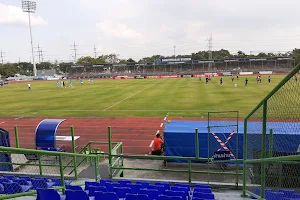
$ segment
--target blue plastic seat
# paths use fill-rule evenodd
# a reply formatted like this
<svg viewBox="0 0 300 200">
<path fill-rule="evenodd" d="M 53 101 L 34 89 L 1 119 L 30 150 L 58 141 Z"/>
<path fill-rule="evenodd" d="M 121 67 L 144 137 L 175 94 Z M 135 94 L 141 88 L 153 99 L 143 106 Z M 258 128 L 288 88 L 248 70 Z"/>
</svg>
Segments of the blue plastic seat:
<svg viewBox="0 0 300 200">
<path fill-rule="evenodd" d="M 46 182 L 50 182 L 52 181 L 45 177 L 37 177 L 33 179 L 42 179 L 46 181 Z"/>
<path fill-rule="evenodd" d="M 188 196 L 189 196 L 189 189 L 186 187 L 172 186 L 171 186 L 170 190 L 175 191 L 181 191 L 185 192 L 185 195 Z"/>
<path fill-rule="evenodd" d="M 83 191 L 83 188 L 80 186 L 66 185 L 66 189 L 69 190 Z"/>
<path fill-rule="evenodd" d="M 31 179 L 32 185 L 34 189 L 38 189 L 38 188 L 42 189 L 46 189 L 51 188 L 54 184 L 55 183 L 45 181 L 45 179 L 41 179 L 37 178 L 39 179 Z"/>
<path fill-rule="evenodd" d="M 113 187 L 113 193 L 114 191 L 119 199 L 121 198 L 125 198 L 126 196 L 126 194 L 130 194 L 131 192 L 131 188 L 127 187 Z"/>
<path fill-rule="evenodd" d="M 149 200 L 153 200 L 157 198 L 159 195 L 159 194 L 158 190 L 154 189 L 140 189 L 138 192 L 138 194 L 144 194 L 148 195 Z"/>
<path fill-rule="evenodd" d="M 5 192 L 3 184 L 0 184 L 0 194 L 4 194 Z"/>
<path fill-rule="evenodd" d="M 294 190 L 289 190 L 279 189 L 278 192 L 280 192 L 284 193 L 284 197 L 287 198 L 292 198 L 293 194 L 294 194 Z"/>
<path fill-rule="evenodd" d="M 3 175 L 3 178 L 8 178 L 6 179 L 12 180 L 16 178 L 15 176 L 11 175 Z"/>
<path fill-rule="evenodd" d="M 12 181 L 19 184 L 20 185 L 32 185 L 30 184 L 31 182 L 25 180 L 25 179 L 20 178 L 16 178 Z"/>
<path fill-rule="evenodd" d="M 28 176 L 21 176 L 18 178 L 23 179 L 27 181 L 30 181 L 31 183 L 31 178 Z"/>
<path fill-rule="evenodd" d="M 54 178 L 50 180 L 55 184 L 52 186 L 62 186 L 61 181 L 61 179 L 59 178 Z M 64 180 L 65 185 L 70 185 L 72 181 L 73 180 Z"/>
<path fill-rule="evenodd" d="M 105 185 L 106 182 L 110 182 L 113 183 L 113 181 L 109 179 L 101 179 L 100 181 L 100 185 L 102 186 L 106 186 Z"/>
<path fill-rule="evenodd" d="M 160 185 L 164 186 L 165 190 L 170 190 L 170 184 L 165 182 L 156 182 L 155 185 Z"/>
<path fill-rule="evenodd" d="M 66 198 L 65 195 L 60 195 L 56 190 L 52 189 L 38 189 L 37 192 L 37 200 L 64 200 Z"/>
<path fill-rule="evenodd" d="M 180 187 L 184 187 L 189 189 L 187 190 L 190 191 L 190 185 L 188 184 L 183 184 L 177 183 L 172 186 Z"/>
<path fill-rule="evenodd" d="M 96 191 L 95 194 L 95 200 L 119 200 L 116 194 L 117 193 L 111 192 L 100 192 Z"/>
<path fill-rule="evenodd" d="M 118 183 L 120 183 L 122 187 L 126 187 L 126 184 L 131 183 L 133 183 L 129 180 L 118 180 Z"/>
<path fill-rule="evenodd" d="M 171 196 L 161 195 L 156 199 L 159 200 L 186 200 L 182 198 L 183 197 L 177 196 Z"/>
<path fill-rule="evenodd" d="M 294 193 L 292 196 L 292 198 L 299 198 L 300 200 L 300 194 Z"/>
<path fill-rule="evenodd" d="M 144 194 L 126 194 L 125 200 L 149 200 L 148 195 Z"/>
<path fill-rule="evenodd" d="M 214 194 L 210 193 L 206 193 L 194 192 L 193 195 L 193 199 L 195 197 L 196 198 L 211 199 L 215 199 Z"/>
<path fill-rule="evenodd" d="M 66 190 L 66 199 L 71 200 L 89 200 L 89 197 L 85 191 L 73 190 Z"/>
<path fill-rule="evenodd" d="M 146 188 L 149 189 L 154 189 L 158 190 L 159 194 L 163 194 L 165 190 L 165 187 L 162 185 L 150 185 Z"/>
<path fill-rule="evenodd" d="M 265 197 L 265 199 L 270 200 L 279 200 L 284 198 L 284 193 L 282 192 L 266 192 Z"/>
<path fill-rule="evenodd" d="M 99 182 L 95 182 L 85 181 L 85 189 L 83 190 L 89 190 L 89 186 L 101 186 Z"/>
<path fill-rule="evenodd" d="M 105 185 L 107 189 L 108 192 L 114 192 L 113 188 L 116 187 L 122 187 L 120 183 L 116 183 L 106 182 Z"/>
<path fill-rule="evenodd" d="M 12 194 L 26 192 L 30 190 L 31 186 L 22 186 L 17 183 L 14 182 L 10 183 L 6 183 L 4 182 L 3 184 L 5 193 L 8 194 Z"/>
<path fill-rule="evenodd" d="M 138 192 L 142 187 L 142 185 L 140 184 L 127 183 L 126 186 L 127 187 L 131 188 L 131 193 L 134 194 L 138 194 Z"/>
<path fill-rule="evenodd" d="M 9 183 L 13 182 L 13 181 L 3 177 L 1 178 L 0 179 L 0 183 L 5 183 L 3 182 Z"/>
<path fill-rule="evenodd" d="M 185 200 L 187 196 L 186 197 L 186 192 L 182 191 L 176 191 L 168 190 L 163 193 L 165 194 L 163 195 L 172 197 L 176 196 L 180 197 Z"/>
<path fill-rule="evenodd" d="M 142 188 L 146 188 L 151 184 L 149 182 L 143 181 L 137 181 L 136 184 L 141 184 L 142 186 Z"/>
<path fill-rule="evenodd" d="M 196 188 L 195 187 L 194 192 L 207 193 L 212 193 L 212 190 L 209 188 Z"/>
<path fill-rule="evenodd" d="M 89 186 L 89 196 L 95 196 L 95 192 L 97 191 L 102 192 L 107 192 L 107 190 L 105 186 Z"/>
</svg>

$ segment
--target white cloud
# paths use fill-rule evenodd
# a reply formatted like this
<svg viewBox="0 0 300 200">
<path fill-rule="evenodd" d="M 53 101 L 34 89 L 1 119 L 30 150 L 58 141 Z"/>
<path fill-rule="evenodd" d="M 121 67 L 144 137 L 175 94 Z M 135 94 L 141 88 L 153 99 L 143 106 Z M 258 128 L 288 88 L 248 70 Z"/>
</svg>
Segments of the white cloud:
<svg viewBox="0 0 300 200">
<path fill-rule="evenodd" d="M 0 3 L 0 24 L 18 24 L 27 25 L 28 23 L 28 14 L 23 12 L 21 8 L 19 7 L 14 6 L 10 5 L 7 5 Z M 45 25 L 47 24 L 47 22 L 39 16 L 35 16 L 31 15 L 31 22 L 32 26 Z"/>
<path fill-rule="evenodd" d="M 111 21 L 105 21 L 96 24 L 97 28 L 106 35 L 116 37 L 122 39 L 141 39 L 142 37 L 142 35 L 134 29 L 129 27 L 125 24 L 122 23 L 116 24 Z"/>
</svg>

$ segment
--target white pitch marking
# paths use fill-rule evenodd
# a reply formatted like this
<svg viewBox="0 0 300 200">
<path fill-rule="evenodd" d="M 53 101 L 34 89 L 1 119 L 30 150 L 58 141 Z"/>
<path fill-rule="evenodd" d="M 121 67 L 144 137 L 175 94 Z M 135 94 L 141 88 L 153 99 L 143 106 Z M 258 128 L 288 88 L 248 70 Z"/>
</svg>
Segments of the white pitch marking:
<svg viewBox="0 0 300 200">
<path fill-rule="evenodd" d="M 153 147 L 152 146 L 154 142 L 154 140 L 152 140 L 149 146 L 149 147 Z"/>
<path fill-rule="evenodd" d="M 163 123 L 161 123 L 160 127 L 164 126 L 163 125 Z"/>
<path fill-rule="evenodd" d="M 119 104 L 128 99 L 141 92 L 142 92 L 147 89 L 160 82 L 157 82 L 153 84 L 141 90 L 140 90 L 133 94 L 127 97 L 112 105 L 102 110 L 103 111 L 105 111 Z"/>
</svg>

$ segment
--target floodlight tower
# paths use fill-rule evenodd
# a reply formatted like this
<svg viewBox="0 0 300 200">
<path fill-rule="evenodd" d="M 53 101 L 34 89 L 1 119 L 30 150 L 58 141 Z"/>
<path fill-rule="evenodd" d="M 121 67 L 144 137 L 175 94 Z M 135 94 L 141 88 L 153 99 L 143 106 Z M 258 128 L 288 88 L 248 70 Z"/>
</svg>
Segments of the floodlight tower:
<svg viewBox="0 0 300 200">
<path fill-rule="evenodd" d="M 28 13 L 29 21 L 30 36 L 31 40 L 32 57 L 33 63 L 33 68 L 34 76 L 37 76 L 37 71 L 35 61 L 35 59 L 33 47 L 33 41 L 32 37 L 31 22 L 30 13 L 35 13 L 36 7 L 36 2 L 32 1 L 25 1 L 23 0 L 22 2 L 22 6 L 23 12 L 27 12 Z"/>
</svg>

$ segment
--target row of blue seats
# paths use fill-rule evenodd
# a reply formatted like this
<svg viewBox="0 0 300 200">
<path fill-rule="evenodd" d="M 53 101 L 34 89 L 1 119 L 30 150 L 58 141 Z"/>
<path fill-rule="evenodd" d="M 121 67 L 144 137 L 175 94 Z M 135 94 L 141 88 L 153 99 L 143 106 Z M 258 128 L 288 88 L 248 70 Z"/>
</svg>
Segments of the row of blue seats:
<svg viewBox="0 0 300 200">
<path fill-rule="evenodd" d="M 193 194 L 194 195 L 190 195 L 188 189 L 185 187 L 172 186 L 168 189 L 166 189 L 161 185 L 150 185 L 146 188 L 142 188 L 141 184 L 137 184 L 127 183 L 125 187 L 120 186 L 116 187 L 117 183 L 113 183 L 107 182 L 106 185 L 110 187 L 102 186 L 100 186 L 100 183 L 94 182 L 86 182 L 85 186 L 85 190 L 88 195 L 90 196 L 94 196 L 96 191 L 97 192 L 115 192 L 119 198 L 125 198 L 126 193 L 127 194 L 147 194 L 151 198 L 155 199 L 158 196 L 163 194 L 173 196 L 181 196 L 182 198 L 199 197 L 204 197 L 207 199 L 214 199 L 214 195 L 212 193 L 211 189 L 205 188 L 195 188 Z M 83 191 L 83 189 L 79 186 L 74 186 L 68 185 L 70 186 L 66 186 L 66 189 Z"/>
<path fill-rule="evenodd" d="M 272 191 L 272 189 L 265 189 L 265 199 L 268 200 L 300 200 L 300 194 L 295 193 L 295 191 L 294 190 L 280 189 L 276 190 L 278 191 Z M 260 197 L 261 193 L 260 188 L 256 188 L 253 192 L 253 193 L 259 195 Z M 252 199 L 255 199 L 253 196 Z"/>
<path fill-rule="evenodd" d="M 12 194 L 26 192 L 32 189 L 45 188 L 50 188 L 53 186 L 61 186 L 61 179 L 53 178 L 55 179 L 50 179 L 50 180 L 44 177 L 33 178 L 27 177 L 16 177 L 12 176 L 8 177 L 7 176 L 5 177 L 0 177 L 0 194 Z M 65 184 L 69 184 L 72 182 L 70 181 L 65 181 Z"/>
<path fill-rule="evenodd" d="M 128 193 L 121 197 L 116 194 L 118 193 L 112 192 L 104 192 L 96 191 L 93 197 L 89 197 L 87 193 L 85 191 L 81 190 L 68 190 L 67 188 L 65 195 L 60 195 L 56 190 L 52 189 L 38 189 L 37 192 L 37 200 L 66 200 L 64 199 L 71 200 L 118 200 L 122 199 L 129 200 L 178 200 L 185 200 L 187 199 L 177 195 L 167 194 L 159 195 L 154 198 L 148 195 L 147 193 L 131 194 Z M 207 198 L 201 198 L 193 197 L 192 200 L 207 200 Z M 140 190 L 143 191 L 144 189 Z"/>
</svg>

